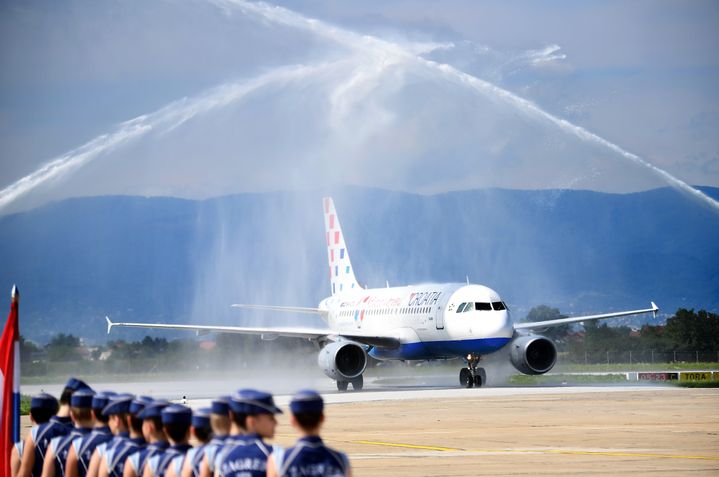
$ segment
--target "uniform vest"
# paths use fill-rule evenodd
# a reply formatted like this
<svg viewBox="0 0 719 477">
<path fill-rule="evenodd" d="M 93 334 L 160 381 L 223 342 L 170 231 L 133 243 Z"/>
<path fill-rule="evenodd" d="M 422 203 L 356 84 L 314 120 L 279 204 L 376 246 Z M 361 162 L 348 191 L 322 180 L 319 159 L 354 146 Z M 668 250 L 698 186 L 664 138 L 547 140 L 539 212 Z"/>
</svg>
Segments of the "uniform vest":
<svg viewBox="0 0 719 477">
<path fill-rule="evenodd" d="M 294 446 L 284 450 L 276 450 L 273 457 L 279 476 L 284 477 L 345 477 L 349 469 L 349 460 L 345 454 L 325 446 L 320 437 L 316 436 L 307 436 L 299 439 Z"/>
<path fill-rule="evenodd" d="M 68 429 L 64 424 L 52 419 L 46 423 L 35 427 L 31 428 L 31 437 L 35 445 L 35 456 L 33 468 L 31 473 L 32 477 L 41 477 L 43 465 L 46 451 L 52 439 L 64 435 L 68 434 Z"/>
<path fill-rule="evenodd" d="M 127 457 L 137 476 L 140 477 L 144 474 L 144 467 L 148 460 L 158 452 L 162 452 L 169 447 L 169 443 L 165 441 L 161 441 L 157 442 L 151 443 L 145 447 Z"/>
<path fill-rule="evenodd" d="M 220 456 L 225 446 L 226 445 L 234 440 L 240 439 L 242 436 L 231 436 L 227 435 L 221 437 L 219 436 L 213 437 L 209 443 L 204 447 L 204 454 L 207 458 L 209 469 L 212 475 L 213 475 Z"/>
<path fill-rule="evenodd" d="M 68 431 L 73 429 L 74 428 L 74 424 L 69 416 L 53 416 L 50 418 L 50 422 L 54 422 L 63 425 L 68 428 Z"/>
<path fill-rule="evenodd" d="M 182 465 L 187 460 L 189 460 L 193 477 L 199 477 L 201 464 L 205 455 L 205 451 L 207 450 L 209 443 L 207 444 L 192 448 L 189 450 L 182 460 Z M 174 465 L 179 459 L 176 458 L 173 462 Z"/>
<path fill-rule="evenodd" d="M 101 443 L 96 446 L 95 451 L 98 455 L 101 460 L 105 457 L 106 452 L 110 450 L 113 447 L 120 441 L 124 439 L 129 438 L 129 432 L 122 432 L 117 435 L 112 437 L 112 439 Z"/>
<path fill-rule="evenodd" d="M 221 455 L 218 466 L 220 473 L 223 477 L 262 477 L 266 476 L 267 459 L 272 452 L 272 448 L 266 444 L 258 434 L 248 434 L 238 439 L 234 439 L 225 446 Z"/>
<path fill-rule="evenodd" d="M 111 448 L 106 451 L 105 456 L 109 477 L 122 477 L 123 475 L 125 462 L 129 456 L 145 447 L 146 443 L 143 437 L 133 438 L 124 438 L 116 439 L 117 441 Z"/>
<path fill-rule="evenodd" d="M 164 477 L 166 471 L 172 461 L 179 457 L 183 457 L 191 447 L 189 444 L 177 444 L 169 447 L 162 452 L 155 453 L 150 459 L 148 463 L 152 472 L 155 477 Z"/>
<path fill-rule="evenodd" d="M 92 428 L 74 428 L 69 434 L 53 438 L 50 445 L 55 455 L 54 463 L 55 467 L 55 477 L 61 477 L 65 475 L 65 465 L 68 454 L 73 441 L 79 437 L 89 434 L 92 430 Z"/>
<path fill-rule="evenodd" d="M 95 428 L 89 433 L 74 440 L 72 444 L 75 450 L 78 460 L 78 476 L 85 477 L 89 467 L 93 452 L 98 445 L 110 441 L 113 436 L 108 426 Z"/>
</svg>

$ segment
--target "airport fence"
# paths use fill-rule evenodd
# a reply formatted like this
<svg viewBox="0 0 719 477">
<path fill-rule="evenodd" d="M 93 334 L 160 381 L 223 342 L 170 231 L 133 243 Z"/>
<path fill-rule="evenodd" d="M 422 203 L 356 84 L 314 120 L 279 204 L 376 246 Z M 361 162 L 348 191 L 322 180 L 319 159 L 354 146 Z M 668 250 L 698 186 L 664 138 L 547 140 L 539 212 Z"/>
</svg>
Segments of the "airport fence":
<svg viewBox="0 0 719 477">
<path fill-rule="evenodd" d="M 662 351 L 651 349 L 644 350 L 597 350 L 581 352 L 567 353 L 563 356 L 565 362 L 577 364 L 649 364 L 674 363 L 710 363 L 719 362 L 719 351 L 700 351 L 696 350 L 684 351 Z"/>
</svg>

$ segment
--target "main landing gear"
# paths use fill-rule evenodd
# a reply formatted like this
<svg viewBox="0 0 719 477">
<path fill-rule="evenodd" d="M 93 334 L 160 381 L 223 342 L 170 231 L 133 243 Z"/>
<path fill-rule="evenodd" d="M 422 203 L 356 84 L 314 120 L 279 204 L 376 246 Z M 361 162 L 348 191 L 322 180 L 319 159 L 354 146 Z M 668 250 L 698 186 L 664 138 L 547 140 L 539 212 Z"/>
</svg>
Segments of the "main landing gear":
<svg viewBox="0 0 719 477">
<path fill-rule="evenodd" d="M 481 356 L 473 354 L 468 354 L 466 359 L 468 367 L 460 369 L 459 378 L 460 385 L 467 388 L 480 387 L 486 382 L 486 373 L 484 369 L 476 367 L 479 363 Z"/>
<path fill-rule="evenodd" d="M 358 391 L 363 388 L 363 377 L 364 376 L 360 375 L 350 381 L 336 380 L 337 388 L 340 391 L 347 391 L 349 385 L 351 382 L 353 390 Z"/>
</svg>

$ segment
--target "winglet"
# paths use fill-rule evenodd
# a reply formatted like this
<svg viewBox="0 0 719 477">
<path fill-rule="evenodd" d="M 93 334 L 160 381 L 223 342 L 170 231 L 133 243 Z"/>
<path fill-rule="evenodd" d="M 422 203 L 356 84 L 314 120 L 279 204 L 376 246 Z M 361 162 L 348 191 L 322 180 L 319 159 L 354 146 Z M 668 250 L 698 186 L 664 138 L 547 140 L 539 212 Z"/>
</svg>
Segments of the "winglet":
<svg viewBox="0 0 719 477">
<path fill-rule="evenodd" d="M 659 307 L 652 301 L 651 303 L 652 307 L 653 318 L 656 319 L 657 317 L 657 312 L 659 311 Z"/>
<path fill-rule="evenodd" d="M 112 328 L 115 324 L 110 320 L 108 316 L 106 316 L 107 326 L 107 334 L 109 334 Z"/>
<path fill-rule="evenodd" d="M 11 299 L 12 303 L 17 303 L 19 300 L 19 293 L 18 289 L 16 285 L 13 285 L 12 289 L 11 290 Z"/>
</svg>

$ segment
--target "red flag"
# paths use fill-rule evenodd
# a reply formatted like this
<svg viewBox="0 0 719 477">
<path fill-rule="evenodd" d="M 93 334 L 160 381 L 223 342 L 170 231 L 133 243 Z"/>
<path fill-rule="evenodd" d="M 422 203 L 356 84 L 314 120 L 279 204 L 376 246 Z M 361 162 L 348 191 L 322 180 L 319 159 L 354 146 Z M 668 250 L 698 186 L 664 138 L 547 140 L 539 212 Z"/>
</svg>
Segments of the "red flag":
<svg viewBox="0 0 719 477">
<path fill-rule="evenodd" d="M 20 376 L 18 308 L 19 295 L 17 287 L 13 286 L 12 293 L 11 310 L 0 340 L 0 383 L 2 387 L 2 393 L 0 397 L 0 475 L 10 475 L 10 459 L 13 443 L 19 440 L 20 400 L 19 386 Z"/>
</svg>

